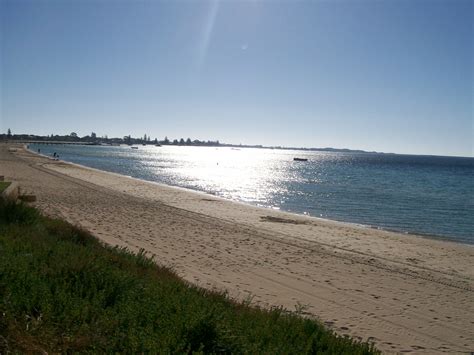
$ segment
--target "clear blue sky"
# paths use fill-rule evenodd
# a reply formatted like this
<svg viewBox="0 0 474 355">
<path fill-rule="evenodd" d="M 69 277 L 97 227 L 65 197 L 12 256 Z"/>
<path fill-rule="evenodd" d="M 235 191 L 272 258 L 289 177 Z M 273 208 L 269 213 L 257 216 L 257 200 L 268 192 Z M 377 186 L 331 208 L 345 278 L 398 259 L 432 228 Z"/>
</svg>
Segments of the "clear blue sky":
<svg viewBox="0 0 474 355">
<path fill-rule="evenodd" d="M 162 139 L 166 135 L 171 138 L 218 139 L 222 142 L 290 146 L 350 148 L 390 152 L 473 156 L 473 0 L 301 1 L 93 1 L 1 0 L 1 132 L 11 128 L 14 133 L 67 134 L 73 131 L 82 136 L 94 131 L 100 136 L 148 135 Z"/>
</svg>

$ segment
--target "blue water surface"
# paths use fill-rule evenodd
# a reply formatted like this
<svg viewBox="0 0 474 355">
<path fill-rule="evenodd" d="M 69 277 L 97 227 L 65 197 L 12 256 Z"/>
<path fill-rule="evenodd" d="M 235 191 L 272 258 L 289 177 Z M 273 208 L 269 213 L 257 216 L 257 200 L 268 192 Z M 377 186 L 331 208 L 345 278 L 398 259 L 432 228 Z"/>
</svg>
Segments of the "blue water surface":
<svg viewBox="0 0 474 355">
<path fill-rule="evenodd" d="M 138 146 L 137 150 L 129 147 L 54 145 L 30 145 L 31 150 L 51 155 L 55 152 L 64 160 L 103 170 L 161 183 L 197 190 L 234 200 L 265 207 L 277 208 L 286 211 L 404 232 L 443 238 L 462 243 L 474 244 L 474 158 L 405 155 L 366 153 L 350 153 L 218 147 Z M 293 161 L 294 157 L 307 158 L 306 162 Z"/>
</svg>

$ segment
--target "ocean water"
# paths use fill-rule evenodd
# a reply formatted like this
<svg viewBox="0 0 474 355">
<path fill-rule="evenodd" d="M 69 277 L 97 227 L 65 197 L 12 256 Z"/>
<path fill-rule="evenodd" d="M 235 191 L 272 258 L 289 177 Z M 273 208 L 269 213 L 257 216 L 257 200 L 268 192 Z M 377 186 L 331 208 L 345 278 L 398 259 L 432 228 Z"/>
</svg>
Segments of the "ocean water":
<svg viewBox="0 0 474 355">
<path fill-rule="evenodd" d="M 243 148 L 213 147 L 139 146 L 137 150 L 129 147 L 53 145 L 29 145 L 33 151 L 40 149 L 42 154 L 51 155 L 55 152 L 64 160 L 141 179 L 187 188 L 254 205 L 341 221 L 349 222 L 408 233 L 412 233 L 464 243 L 474 244 L 474 158 L 361 153 L 320 152 Z M 306 162 L 293 161 L 294 157 L 307 158 Z"/>
</svg>

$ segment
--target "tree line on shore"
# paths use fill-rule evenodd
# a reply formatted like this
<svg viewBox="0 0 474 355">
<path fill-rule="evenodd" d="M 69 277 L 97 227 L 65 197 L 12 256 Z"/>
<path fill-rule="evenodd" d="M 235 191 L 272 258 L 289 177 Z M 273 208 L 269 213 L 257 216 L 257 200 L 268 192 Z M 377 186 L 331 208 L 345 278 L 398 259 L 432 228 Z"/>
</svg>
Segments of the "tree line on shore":
<svg viewBox="0 0 474 355">
<path fill-rule="evenodd" d="M 6 134 L 0 134 L 0 140 L 30 141 L 47 142 L 66 142 L 92 144 L 129 144 L 127 145 L 140 144 L 179 145 L 194 146 L 217 146 L 221 145 L 219 140 L 211 140 L 203 141 L 196 139 L 192 140 L 191 138 L 170 139 L 166 136 L 162 141 L 157 138 L 153 139 L 145 133 L 143 137 L 132 137 L 130 134 L 121 138 L 118 137 L 110 138 L 107 135 L 99 136 L 94 132 L 89 135 L 80 137 L 76 132 L 72 132 L 68 135 L 61 135 L 53 134 L 44 136 L 28 134 L 13 134 L 9 128 Z"/>
<path fill-rule="evenodd" d="M 44 136 L 28 134 L 13 134 L 9 128 L 7 133 L 0 134 L 0 141 L 20 141 L 33 143 L 34 142 L 45 142 L 72 143 L 92 145 L 118 145 L 125 144 L 129 145 L 140 144 L 182 146 L 213 146 L 245 148 L 285 149 L 290 150 L 316 151 L 337 152 L 370 153 L 378 153 L 374 151 L 370 152 L 362 150 L 356 150 L 344 148 L 330 148 L 332 147 L 320 148 L 292 147 L 286 146 L 264 146 L 260 144 L 236 144 L 222 143 L 218 140 L 202 140 L 187 138 L 174 139 L 172 140 L 166 137 L 162 140 L 155 138 L 153 139 L 145 133 L 143 137 L 133 137 L 129 135 L 121 137 L 109 138 L 107 135 L 99 136 L 94 132 L 89 135 L 80 137 L 77 133 L 72 132 L 68 135 L 58 135 L 53 134 Z"/>
</svg>

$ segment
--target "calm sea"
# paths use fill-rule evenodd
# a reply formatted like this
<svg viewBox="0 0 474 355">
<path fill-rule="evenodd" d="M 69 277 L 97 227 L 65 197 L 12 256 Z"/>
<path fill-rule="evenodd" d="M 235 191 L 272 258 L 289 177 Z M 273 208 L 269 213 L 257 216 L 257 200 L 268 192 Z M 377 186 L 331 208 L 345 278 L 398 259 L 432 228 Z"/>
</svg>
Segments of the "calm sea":
<svg viewBox="0 0 474 355">
<path fill-rule="evenodd" d="M 204 147 L 171 147 L 139 146 L 139 150 L 128 147 L 53 145 L 31 145 L 30 149 L 49 155 L 55 152 L 64 160 L 103 170 L 147 180 L 201 191 L 229 199 L 291 212 L 404 232 L 443 238 L 458 242 L 474 244 L 474 158 L 358 153 L 341 153 L 241 148 L 243 149 Z M 293 161 L 294 157 L 307 158 L 306 162 Z"/>
</svg>

